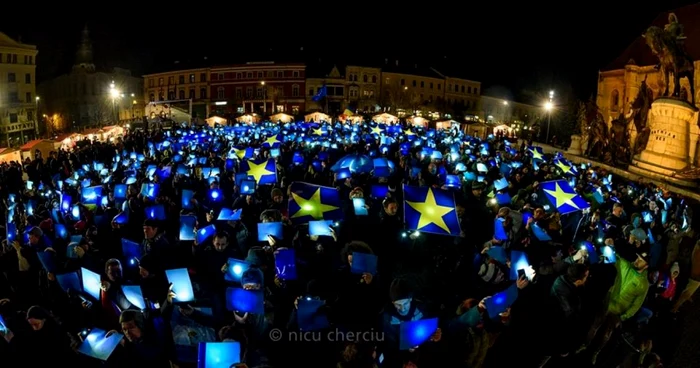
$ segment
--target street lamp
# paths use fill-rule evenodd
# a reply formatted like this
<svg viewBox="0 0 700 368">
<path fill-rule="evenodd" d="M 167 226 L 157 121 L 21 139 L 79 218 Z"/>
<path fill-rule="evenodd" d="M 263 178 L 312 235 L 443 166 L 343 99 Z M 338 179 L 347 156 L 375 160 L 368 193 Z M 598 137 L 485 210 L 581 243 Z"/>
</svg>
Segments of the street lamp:
<svg viewBox="0 0 700 368">
<path fill-rule="evenodd" d="M 266 89 L 265 85 L 266 85 L 265 81 L 261 81 L 260 83 L 262 87 L 263 91 L 263 112 L 265 116 L 266 114 Z"/>
<path fill-rule="evenodd" d="M 545 144 L 549 144 L 549 136 L 551 120 L 551 114 L 554 107 L 552 100 L 554 92 L 550 90 L 550 97 L 549 101 L 545 102 L 544 107 L 548 114 L 548 120 L 546 138 Z"/>
<path fill-rule="evenodd" d="M 120 96 L 124 96 L 116 88 L 114 81 L 113 80 L 110 84 L 110 86 L 109 93 L 112 100 L 113 110 L 113 118 L 115 118 L 115 124 L 118 120 L 118 113 L 116 107 L 116 98 L 117 100 Z"/>
<path fill-rule="evenodd" d="M 36 118 L 35 129 L 36 138 L 40 137 L 39 136 L 39 104 L 40 98 L 41 97 L 37 96 L 35 98 L 35 114 Z"/>
</svg>

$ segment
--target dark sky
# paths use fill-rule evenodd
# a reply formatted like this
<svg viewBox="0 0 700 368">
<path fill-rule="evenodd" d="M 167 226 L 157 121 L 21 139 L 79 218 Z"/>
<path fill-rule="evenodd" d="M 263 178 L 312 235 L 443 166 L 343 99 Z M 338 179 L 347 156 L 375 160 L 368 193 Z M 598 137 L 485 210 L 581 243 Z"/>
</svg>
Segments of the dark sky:
<svg viewBox="0 0 700 368">
<path fill-rule="evenodd" d="M 95 15 L 58 16 L 30 22 L 23 17 L 4 17 L 0 30 L 15 38 L 21 35 L 23 41 L 36 44 L 39 49 L 39 80 L 68 70 L 72 64 L 82 28 L 87 22 L 93 39 L 96 63 L 101 67 L 120 66 L 131 68 L 135 74 L 155 71 L 175 60 L 198 60 L 205 56 L 212 60 L 224 62 L 241 62 L 251 59 L 272 59 L 281 52 L 289 59 L 315 59 L 319 57 L 357 63 L 366 60 L 398 59 L 402 62 L 422 62 L 434 65 L 445 72 L 481 81 L 487 93 L 530 102 L 553 88 L 565 94 L 569 91 L 581 98 L 587 98 L 595 92 L 598 70 L 610 62 L 648 26 L 657 14 L 693 2 L 668 0 L 648 2 L 608 0 L 604 1 L 559 2 L 548 5 L 521 4 L 532 2 L 488 1 L 489 5 L 444 5 L 429 9 L 416 8 L 387 11 L 365 7 L 335 8 L 310 10 L 323 18 L 275 7 L 272 15 L 241 16 L 236 14 L 252 14 L 235 7 L 226 12 L 221 6 L 211 6 L 200 16 L 193 14 L 185 7 L 177 11 L 170 9 L 152 11 L 136 7 L 132 13 L 119 11 L 112 19 L 98 20 Z M 683 23 L 700 20 L 679 19 Z"/>
</svg>

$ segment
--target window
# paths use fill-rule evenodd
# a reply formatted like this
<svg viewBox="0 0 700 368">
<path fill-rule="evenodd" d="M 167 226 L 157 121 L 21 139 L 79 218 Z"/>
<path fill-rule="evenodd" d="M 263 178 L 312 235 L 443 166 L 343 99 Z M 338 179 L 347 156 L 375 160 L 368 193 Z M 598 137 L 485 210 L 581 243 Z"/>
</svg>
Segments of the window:
<svg viewBox="0 0 700 368">
<path fill-rule="evenodd" d="M 168 85 L 172 85 L 175 84 L 174 81 L 174 76 L 170 76 L 169 78 L 168 76 Z"/>
<path fill-rule="evenodd" d="M 168 100 L 174 100 L 175 98 L 175 91 L 168 91 Z"/>
<path fill-rule="evenodd" d="M 235 98 L 238 100 L 242 100 L 243 93 L 242 91 L 242 87 L 236 87 L 235 92 Z"/>
<path fill-rule="evenodd" d="M 184 84 L 185 83 L 185 79 L 184 75 L 180 75 L 178 79 L 178 83 L 180 84 Z"/>
<path fill-rule="evenodd" d="M 189 77 L 189 83 L 195 83 L 196 79 L 195 81 L 195 74 L 190 74 Z"/>
<path fill-rule="evenodd" d="M 251 99 L 253 96 L 253 88 L 251 87 L 246 87 L 246 97 L 247 99 Z"/>
<path fill-rule="evenodd" d="M 368 77 L 367 75 L 363 75 L 363 82 L 366 83 L 368 82 Z"/>
<path fill-rule="evenodd" d="M 29 110 L 28 112 L 27 110 L 27 119 L 28 121 L 32 121 L 34 117 L 33 111 Z"/>
<path fill-rule="evenodd" d="M 272 78 L 274 76 L 274 72 L 272 71 L 267 71 L 266 75 L 268 79 L 269 78 Z"/>
<path fill-rule="evenodd" d="M 163 86 L 164 82 L 164 77 L 163 79 L 162 77 L 158 79 L 158 84 L 159 86 Z"/>
<path fill-rule="evenodd" d="M 423 88 L 425 87 L 424 81 L 421 81 L 420 83 L 420 87 Z"/>
<path fill-rule="evenodd" d="M 10 113 L 9 115 L 10 119 L 10 123 L 17 123 L 18 121 L 18 115 L 15 113 Z"/>
<path fill-rule="evenodd" d="M 403 86 L 405 86 L 405 79 L 402 78 L 400 81 L 400 85 Z"/>
<path fill-rule="evenodd" d="M 200 91 L 200 99 L 207 99 L 208 97 L 207 89 L 205 88 L 201 88 Z"/>
<path fill-rule="evenodd" d="M 16 81 L 16 74 L 14 73 L 8 73 L 8 83 L 15 83 Z"/>
<path fill-rule="evenodd" d="M 238 72 L 237 74 L 236 72 L 236 79 L 240 79 L 238 80 L 242 79 L 242 73 Z"/>
<path fill-rule="evenodd" d="M 314 96 L 314 90 L 313 88 L 309 88 L 308 93 L 309 96 Z"/>
<path fill-rule="evenodd" d="M 163 101 L 164 99 L 164 95 L 162 91 L 160 93 L 159 91 L 159 96 L 158 101 Z"/>
<path fill-rule="evenodd" d="M 278 71 L 276 72 L 277 78 L 284 78 L 284 71 Z"/>
<path fill-rule="evenodd" d="M 372 76 L 372 83 L 377 83 L 377 78 L 376 76 Z"/>
<path fill-rule="evenodd" d="M 430 82 L 429 87 L 431 89 L 433 89 L 433 84 L 434 83 Z"/>
<path fill-rule="evenodd" d="M 256 87 L 256 98 L 258 99 L 262 99 L 263 97 L 263 87 L 259 86 L 260 87 Z"/>
<path fill-rule="evenodd" d="M 149 100 L 150 102 L 154 102 L 155 101 L 155 97 L 154 93 L 150 93 L 149 96 Z"/>
<path fill-rule="evenodd" d="M 220 99 L 224 99 L 225 97 L 225 88 L 223 87 L 218 87 L 217 90 L 217 98 Z"/>
<path fill-rule="evenodd" d="M 277 105 L 275 106 L 276 108 L 276 112 L 279 113 L 283 113 L 284 111 L 284 105 Z"/>
<path fill-rule="evenodd" d="M 613 90 L 611 94 L 611 98 L 610 102 L 611 110 L 615 111 L 618 109 L 619 103 L 619 93 L 617 90 Z"/>
<path fill-rule="evenodd" d="M 478 88 L 475 87 L 473 91 L 474 91 L 474 94 L 478 94 L 479 92 L 478 93 Z"/>
<path fill-rule="evenodd" d="M 30 84 L 33 82 L 31 82 L 32 80 L 31 75 L 30 73 L 26 73 L 25 76 L 25 84 Z"/>
<path fill-rule="evenodd" d="M 472 93 L 472 88 L 470 85 L 467 89 L 467 93 L 471 93 L 470 94 Z"/>
<path fill-rule="evenodd" d="M 25 102 L 29 103 L 32 102 L 32 96 L 31 92 L 26 92 L 25 97 Z"/>
<path fill-rule="evenodd" d="M 257 77 L 258 79 L 262 79 L 263 77 L 263 73 L 264 72 L 261 71 L 257 72 Z"/>
<path fill-rule="evenodd" d="M 292 75 L 294 79 L 295 78 L 299 78 L 300 74 L 300 72 L 298 71 L 293 71 Z"/>
<path fill-rule="evenodd" d="M 300 112 L 299 106 L 292 106 L 291 111 L 292 109 L 292 115 L 299 115 L 299 110 Z"/>
<path fill-rule="evenodd" d="M 438 84 L 437 87 L 438 90 L 441 90 L 441 84 Z"/>
<path fill-rule="evenodd" d="M 16 91 L 14 92 L 9 92 L 8 97 L 9 97 L 9 101 L 13 103 L 17 103 L 21 101 L 19 101 L 18 93 Z"/>
<path fill-rule="evenodd" d="M 251 72 L 247 72 L 246 74 L 246 78 L 248 79 L 252 79 L 253 77 L 253 73 Z"/>
<path fill-rule="evenodd" d="M 148 86 L 149 88 L 153 88 L 155 84 L 153 78 L 149 78 L 148 82 Z"/>
<path fill-rule="evenodd" d="M 189 90 L 189 94 L 188 98 L 194 100 L 196 98 L 195 95 L 195 90 L 194 88 L 190 88 Z"/>
<path fill-rule="evenodd" d="M 294 84 L 292 87 L 292 96 L 294 97 L 298 97 L 299 95 L 299 85 Z"/>
<path fill-rule="evenodd" d="M 225 76 L 224 77 L 224 73 L 218 73 L 217 78 L 217 80 L 223 80 Z"/>
<path fill-rule="evenodd" d="M 178 98 L 182 100 L 186 99 L 185 98 L 185 91 L 186 90 L 182 89 L 180 90 L 179 90 L 178 94 Z"/>
</svg>

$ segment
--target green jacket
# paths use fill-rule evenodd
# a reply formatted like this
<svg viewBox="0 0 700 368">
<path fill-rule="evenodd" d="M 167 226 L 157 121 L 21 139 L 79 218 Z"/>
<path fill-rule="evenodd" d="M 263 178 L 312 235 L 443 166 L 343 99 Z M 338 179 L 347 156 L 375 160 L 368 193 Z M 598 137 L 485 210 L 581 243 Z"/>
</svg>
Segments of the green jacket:
<svg viewBox="0 0 700 368">
<path fill-rule="evenodd" d="M 649 284 L 646 270 L 641 273 L 634 269 L 633 264 L 617 256 L 616 269 L 617 267 L 617 276 L 609 298 L 608 312 L 620 316 L 621 320 L 626 320 L 634 316 L 641 307 L 646 297 L 649 288 Z"/>
</svg>

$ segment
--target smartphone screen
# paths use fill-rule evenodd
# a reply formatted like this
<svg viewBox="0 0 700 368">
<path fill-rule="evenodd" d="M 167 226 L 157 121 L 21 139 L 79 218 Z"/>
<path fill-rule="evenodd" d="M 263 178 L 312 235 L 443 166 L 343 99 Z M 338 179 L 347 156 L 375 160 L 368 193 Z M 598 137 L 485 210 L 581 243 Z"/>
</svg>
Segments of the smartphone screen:
<svg viewBox="0 0 700 368">
<path fill-rule="evenodd" d="M 526 277 L 525 269 L 520 269 L 517 271 L 518 279 L 521 279 Z"/>
</svg>

